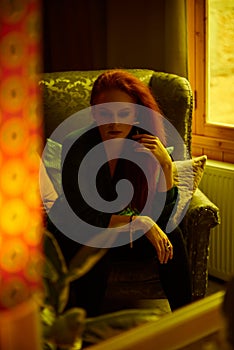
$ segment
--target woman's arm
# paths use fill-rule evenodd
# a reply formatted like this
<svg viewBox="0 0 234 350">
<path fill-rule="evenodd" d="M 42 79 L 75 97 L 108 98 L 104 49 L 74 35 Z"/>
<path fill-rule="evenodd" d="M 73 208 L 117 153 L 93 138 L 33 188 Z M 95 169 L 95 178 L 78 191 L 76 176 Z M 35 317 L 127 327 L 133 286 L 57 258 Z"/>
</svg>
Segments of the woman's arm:
<svg viewBox="0 0 234 350">
<path fill-rule="evenodd" d="M 158 192 L 166 192 L 173 188 L 174 184 L 173 174 L 172 167 L 172 162 L 170 156 L 170 161 L 162 163 L 164 164 L 162 166 L 161 164 L 162 170 L 160 173 L 160 175 L 158 185 Z"/>
<path fill-rule="evenodd" d="M 134 235 L 134 231 L 141 230 L 145 232 L 146 236 L 151 243 L 154 247 L 156 251 L 160 263 L 167 263 L 169 259 L 172 259 L 173 255 L 173 248 L 167 236 L 161 229 L 150 217 L 146 216 L 134 216 L 132 222 L 130 222 L 130 216 L 124 215 L 112 215 L 110 220 L 109 227 L 112 228 L 116 227 L 120 227 L 124 225 L 129 224 L 129 232 L 132 229 Z"/>
</svg>

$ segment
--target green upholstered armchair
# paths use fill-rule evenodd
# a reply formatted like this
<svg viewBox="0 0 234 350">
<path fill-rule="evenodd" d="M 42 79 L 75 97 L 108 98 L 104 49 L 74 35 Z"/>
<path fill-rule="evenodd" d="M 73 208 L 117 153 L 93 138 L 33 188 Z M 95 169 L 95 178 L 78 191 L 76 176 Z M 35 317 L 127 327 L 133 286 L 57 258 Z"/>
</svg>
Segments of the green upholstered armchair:
<svg viewBox="0 0 234 350">
<path fill-rule="evenodd" d="M 76 112 L 89 106 L 90 94 L 94 80 L 104 71 L 96 70 L 98 71 L 76 71 L 45 73 L 40 82 L 43 94 L 45 138 L 49 138 L 52 133 L 60 123 Z M 194 300 L 201 298 L 205 296 L 208 282 L 208 273 L 209 239 L 211 229 L 219 223 L 219 209 L 198 189 L 196 189 L 183 220 L 180 224 L 187 246 L 191 268 L 193 296 Z M 191 89 L 188 81 L 184 78 L 171 74 L 144 69 L 130 69 L 129 71 L 135 75 L 146 84 L 150 86 L 154 95 L 158 102 L 164 115 L 177 130 L 184 141 L 186 149 L 177 149 L 177 159 L 184 159 L 191 156 L 192 119 L 193 103 L 193 98 Z M 159 280 L 155 277 L 155 266 L 152 265 L 150 270 L 147 266 L 132 266 L 134 272 L 123 269 L 126 272 L 121 272 L 121 268 L 114 271 L 110 280 L 110 285 L 109 296 L 120 293 L 127 294 L 131 293 L 136 297 L 148 299 L 163 297 L 161 293 Z"/>
</svg>

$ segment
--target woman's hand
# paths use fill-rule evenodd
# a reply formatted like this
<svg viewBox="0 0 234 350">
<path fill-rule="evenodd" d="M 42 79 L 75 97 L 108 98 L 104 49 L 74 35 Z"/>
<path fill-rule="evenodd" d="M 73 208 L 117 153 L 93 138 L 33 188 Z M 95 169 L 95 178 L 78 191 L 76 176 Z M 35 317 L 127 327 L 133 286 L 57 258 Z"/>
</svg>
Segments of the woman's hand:
<svg viewBox="0 0 234 350">
<path fill-rule="evenodd" d="M 159 138 L 155 136 L 146 134 L 136 134 L 138 135 L 133 135 L 132 138 L 137 141 L 140 145 L 135 147 L 135 152 L 140 152 L 151 151 L 151 152 L 159 163 L 163 171 L 163 177 L 161 177 L 159 184 L 159 191 L 163 192 L 168 190 L 172 188 L 173 186 L 173 181 L 172 162 L 171 158 L 163 144 L 161 142 Z"/>
<path fill-rule="evenodd" d="M 168 261 L 168 260 L 173 258 L 173 247 L 170 241 L 167 236 L 161 229 L 150 217 L 146 216 L 138 216 L 133 218 L 136 219 L 132 222 L 134 230 L 141 229 L 143 229 L 147 238 L 148 238 L 151 243 L 155 248 L 157 253 L 158 258 L 161 264 L 169 262 Z"/>
<path fill-rule="evenodd" d="M 173 162 L 172 161 L 166 149 L 163 145 L 158 137 L 152 135 L 146 134 L 136 134 L 138 135 L 133 135 L 132 138 L 138 142 L 148 150 L 150 150 L 155 157 L 159 162 L 162 168 L 171 164 Z M 141 147 L 137 148 L 137 146 L 135 150 L 141 152 L 145 149 Z"/>
<path fill-rule="evenodd" d="M 167 263 L 169 259 L 173 259 L 173 247 L 170 241 L 167 236 L 155 222 L 154 220 L 147 216 L 134 216 L 130 224 L 133 234 L 134 238 L 134 231 L 140 230 L 144 231 L 146 236 L 149 240 L 156 250 L 157 255 L 160 263 Z M 110 222 L 108 227 L 120 228 L 120 232 L 122 232 L 121 226 L 129 224 L 129 216 L 123 215 L 112 215 Z"/>
</svg>

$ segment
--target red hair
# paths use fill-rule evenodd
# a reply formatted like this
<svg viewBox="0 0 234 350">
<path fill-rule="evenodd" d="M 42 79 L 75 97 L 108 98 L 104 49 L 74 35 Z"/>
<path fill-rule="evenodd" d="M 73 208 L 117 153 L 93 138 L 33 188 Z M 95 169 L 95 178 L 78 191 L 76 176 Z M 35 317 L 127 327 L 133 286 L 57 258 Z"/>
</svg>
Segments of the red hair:
<svg viewBox="0 0 234 350">
<path fill-rule="evenodd" d="M 98 99 L 100 95 L 106 91 L 113 89 L 121 90 L 130 96 L 134 100 L 136 104 L 147 108 L 138 116 L 139 127 L 148 131 L 159 138 L 164 145 L 166 145 L 166 140 L 162 114 L 158 105 L 150 90 L 150 88 L 136 77 L 127 71 L 119 69 L 114 69 L 103 72 L 95 81 L 92 89 L 90 102 L 91 106 L 98 104 Z M 126 175 L 130 177 L 132 182 L 135 184 L 136 188 L 131 204 L 133 208 L 136 208 L 141 211 L 143 209 L 149 195 L 148 207 L 147 211 L 150 212 L 152 208 L 152 202 L 156 188 L 155 187 L 155 171 L 156 169 L 149 157 L 142 154 L 142 157 L 145 157 L 145 169 L 148 168 L 151 174 L 151 181 L 150 190 L 148 194 L 148 186 L 143 175 L 137 171 L 129 164 L 125 170 Z M 141 191 L 137 191 L 140 187 Z"/>
<path fill-rule="evenodd" d="M 162 113 L 156 101 L 151 92 L 150 88 L 139 79 L 135 76 L 127 71 L 119 69 L 113 69 L 107 71 L 103 73 L 98 77 L 94 83 L 93 88 L 91 93 L 90 104 L 93 105 L 97 104 L 97 101 L 100 94 L 111 89 L 116 89 L 120 90 L 124 92 L 134 99 L 136 104 L 149 108 L 149 110 L 145 109 L 143 119 L 141 115 L 138 118 L 139 123 L 145 126 L 149 130 L 156 136 L 158 136 L 161 141 L 165 146 L 166 140 L 164 128 L 163 124 Z"/>
</svg>

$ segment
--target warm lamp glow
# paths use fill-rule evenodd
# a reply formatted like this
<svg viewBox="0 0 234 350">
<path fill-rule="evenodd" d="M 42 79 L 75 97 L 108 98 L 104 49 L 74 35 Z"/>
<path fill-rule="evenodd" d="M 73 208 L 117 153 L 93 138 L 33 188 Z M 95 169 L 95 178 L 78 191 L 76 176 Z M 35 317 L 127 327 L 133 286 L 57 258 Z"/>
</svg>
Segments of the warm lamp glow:
<svg viewBox="0 0 234 350">
<path fill-rule="evenodd" d="M 39 0 L 17 0 L 13 1 L 0 0 L 0 164 L 1 168 L 0 177 L 0 308 L 3 312 L 16 307 L 30 299 L 34 293 L 40 291 L 42 286 L 40 275 L 42 263 L 42 221 L 38 178 L 39 168 L 38 159 L 42 146 L 42 122 L 38 81 L 41 64 L 41 28 L 40 24 L 41 9 Z"/>
</svg>

